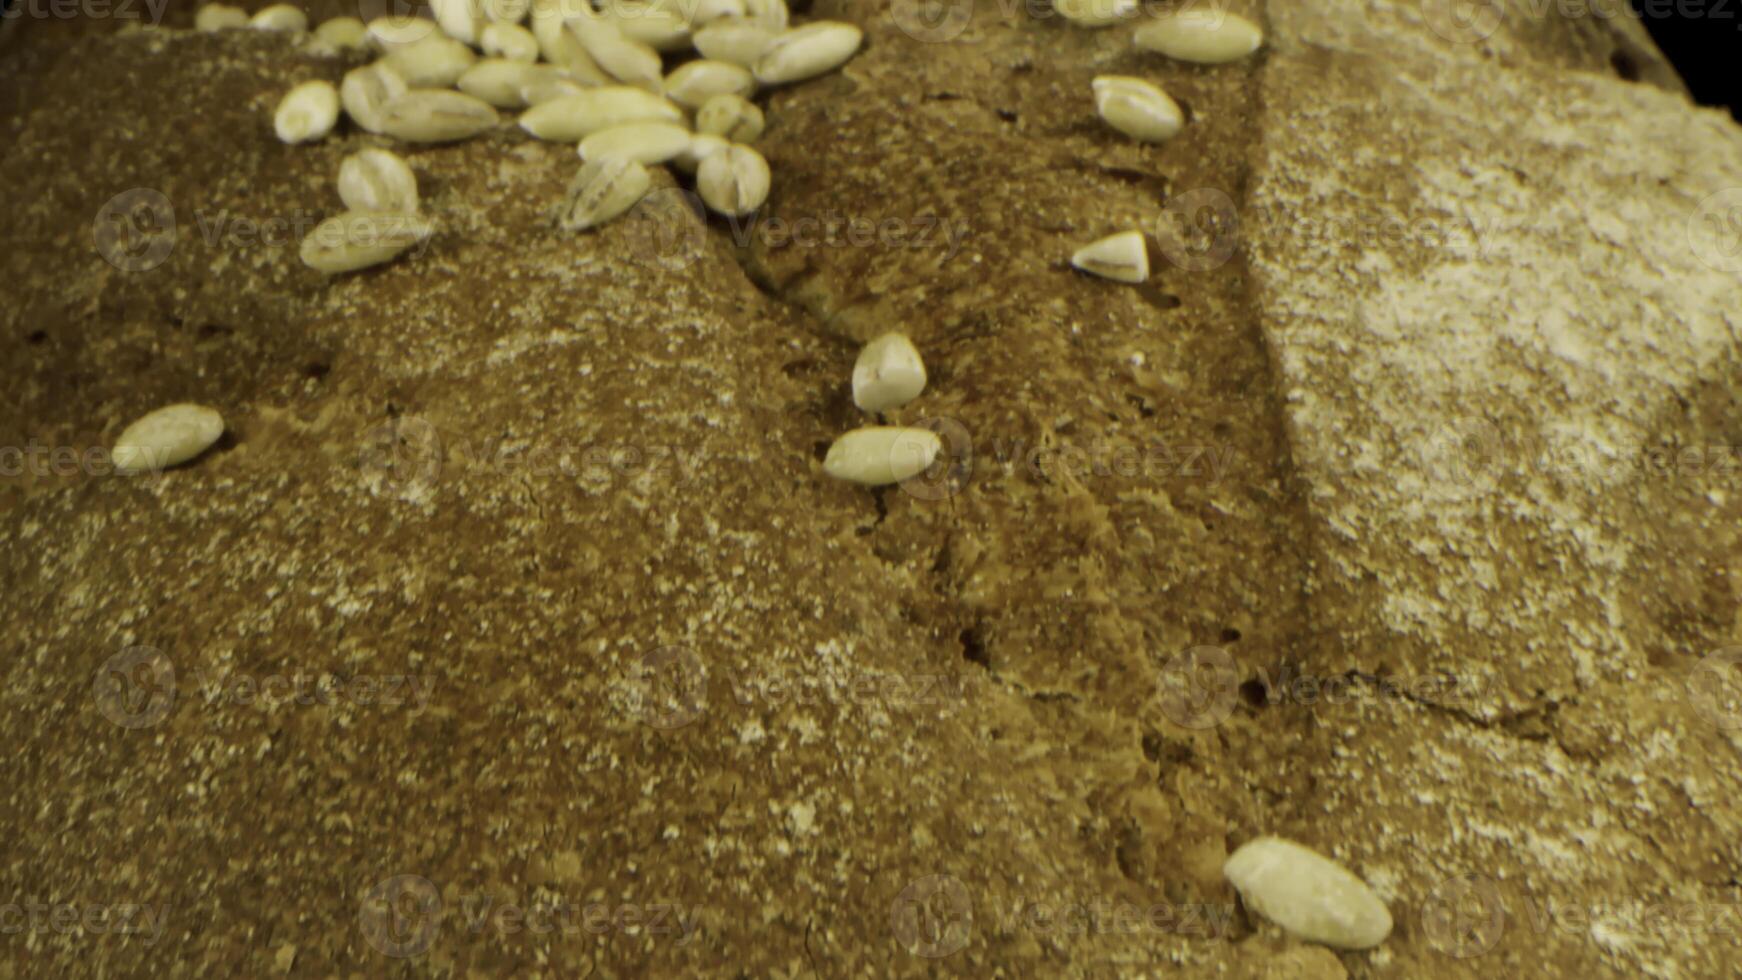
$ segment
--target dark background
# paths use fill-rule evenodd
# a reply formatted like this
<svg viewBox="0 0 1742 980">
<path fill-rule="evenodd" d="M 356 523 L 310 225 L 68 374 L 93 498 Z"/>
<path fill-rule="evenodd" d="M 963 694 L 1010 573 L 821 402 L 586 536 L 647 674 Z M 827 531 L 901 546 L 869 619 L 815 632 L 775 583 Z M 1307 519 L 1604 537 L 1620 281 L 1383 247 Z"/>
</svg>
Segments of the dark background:
<svg viewBox="0 0 1742 980">
<path fill-rule="evenodd" d="M 1658 45 L 1687 84 L 1695 99 L 1702 104 L 1726 107 L 1739 119 L 1738 107 L 1742 104 L 1742 30 L 1742 0 L 1632 0 L 1633 6 Z"/>
</svg>

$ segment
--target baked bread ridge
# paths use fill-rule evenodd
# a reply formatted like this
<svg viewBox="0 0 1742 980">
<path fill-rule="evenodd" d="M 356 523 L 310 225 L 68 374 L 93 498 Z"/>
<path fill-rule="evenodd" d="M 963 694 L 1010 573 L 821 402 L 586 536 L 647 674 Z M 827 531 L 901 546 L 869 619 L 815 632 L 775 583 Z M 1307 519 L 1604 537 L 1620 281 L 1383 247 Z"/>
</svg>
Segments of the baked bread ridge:
<svg viewBox="0 0 1742 980">
<path fill-rule="evenodd" d="M 1072 243 L 1152 216 L 1163 195 L 1206 186 L 1299 215 L 1295 181 L 1344 167 L 1305 135 L 1358 133 L 1360 118 L 1306 126 L 1386 80 L 1367 53 L 1306 102 L 1329 57 L 1304 45 L 1335 18 L 1272 24 L 1272 51 L 1256 63 L 1208 72 L 1139 61 L 1119 36 L 1015 17 L 975 21 L 976 43 L 913 46 L 874 5 L 812 10 L 867 25 L 869 48 L 842 73 L 773 96 L 765 147 L 776 174 L 770 216 L 897 219 L 913 234 L 965 229 L 957 252 L 920 244 L 783 248 L 765 227 L 736 250 L 717 226 L 692 261 L 640 223 L 570 240 L 547 228 L 572 152 L 503 135 L 409 154 L 445 231 L 419 260 L 321 286 L 284 250 L 188 236 L 157 272 L 124 275 L 89 254 L 88 218 L 125 186 L 158 186 L 185 211 L 271 216 L 338 207 L 331 180 L 355 134 L 293 150 L 263 143 L 273 93 L 336 67 L 258 37 L 81 39 L 4 164 L 38 253 L 1 258 L 31 295 L 0 338 L 29 370 L 7 380 L 10 433 L 92 445 L 161 400 L 215 389 L 237 436 L 230 449 L 151 485 L 97 479 L 12 494 L 3 603 L 17 623 L 4 731 L 28 751 L 6 808 L 26 856 L 5 873 L 14 894 L 48 881 L 85 901 L 164 901 L 177 908 L 151 967 L 264 970 L 290 952 L 298 972 L 382 968 L 357 919 L 372 886 L 396 874 L 427 876 L 453 911 L 468 898 L 701 904 L 701 932 L 682 946 L 648 934 L 546 937 L 446 924 L 417 967 L 489 971 L 550 963 L 625 975 L 691 969 L 890 974 L 1059 968 L 1093 976 L 1172 963 L 1193 975 L 1371 975 L 1410 961 L 1412 976 L 1465 975 L 1415 924 L 1445 875 L 1514 871 L 1585 903 L 1644 887 L 1619 845 L 1600 867 L 1567 876 L 1459 834 L 1446 812 L 1476 812 L 1502 772 L 1550 772 L 1567 822 L 1605 800 L 1628 762 L 1560 776 L 1565 759 L 1638 752 L 1665 718 L 1707 759 L 1726 749 L 1677 702 L 1618 697 L 1613 681 L 1554 715 L 1531 698 L 1473 718 L 1401 698 L 1237 711 L 1214 729 L 1182 729 L 1156 703 L 1154 678 L 1183 647 L 1222 644 L 1249 678 L 1292 661 L 1315 673 L 1504 662 L 1472 636 L 1374 661 L 1357 654 L 1397 635 L 1371 585 L 1339 578 L 1340 566 L 1415 574 L 1442 563 L 1403 546 L 1407 525 L 1349 552 L 1321 495 L 1348 480 L 1321 421 L 1283 396 L 1365 390 L 1360 365 L 1314 362 L 1292 312 L 1303 288 L 1347 325 L 1368 323 L 1340 262 L 1261 222 L 1221 267 L 1166 271 L 1148 291 L 1077 279 L 1060 266 Z M 1218 865 L 1229 844 L 1262 832 L 1290 832 L 1366 872 L 1405 926 L 1374 955 L 1286 946 L 1235 914 L 1223 939 L 1167 928 L 1078 934 L 1012 914 L 1077 902 L 1233 910 Z M 873 496 L 821 480 L 811 450 L 857 419 L 844 391 L 856 341 L 887 322 L 905 325 L 926 352 L 933 388 L 907 414 L 956 419 L 976 440 L 974 479 L 953 497 Z M 432 705 L 414 719 L 376 706 L 257 708 L 205 703 L 201 682 L 226 669 L 259 676 L 318 670 L 431 677 Z M 1137 149 L 1101 131 L 1071 98 L 1099 70 L 1140 65 L 1186 96 L 1195 124 L 1165 149 Z M 157 646 L 181 672 L 180 706 L 146 732 L 118 729 L 93 706 L 90 678 L 129 644 Z M 1717 767 L 1684 789 L 1701 811 L 1651 837 L 1673 897 L 1716 895 L 1728 777 Z M 668 732 L 637 720 L 635 667 L 665 646 L 690 647 L 709 671 L 708 710 Z M 975 913 L 966 948 L 935 959 L 904 948 L 900 914 L 938 874 L 958 880 Z M 1553 93 L 1587 51 L 1549 25 L 1461 81 Z M 1638 964 L 1590 941 L 1549 942 L 1515 924 L 1484 964 Z M 426 432 L 446 447 L 434 480 L 401 482 L 367 451 L 372 436 Z M 590 447 L 684 449 L 699 465 L 600 475 L 581 465 Z M 1071 472 L 1070 452 L 1162 444 L 1174 451 L 1135 476 Z M 128 950 L 59 936 L 44 944 L 57 972 L 126 971 Z M 1615 101 L 1677 119 L 1681 103 L 1577 75 L 1594 117 Z M 92 137 L 146 121 L 176 135 L 121 159 L 85 156 Z M 1655 969 L 1698 975 L 1721 944 L 1644 949 Z M 856 680 L 934 681 L 942 702 L 850 693 Z M 1717 544 L 1704 529 L 1635 546 L 1658 561 Z M 90 109 L 75 80 L 97 68 L 132 93 Z M 828 684 L 807 703 L 751 690 L 768 681 Z M 1526 822 L 1540 795 L 1505 782 L 1504 815 Z M 1343 407 L 1344 419 L 1389 437 L 1396 419 Z M 1436 753 L 1485 769 L 1447 780 Z M 1558 693 L 1580 680 L 1542 657 Z"/>
</svg>

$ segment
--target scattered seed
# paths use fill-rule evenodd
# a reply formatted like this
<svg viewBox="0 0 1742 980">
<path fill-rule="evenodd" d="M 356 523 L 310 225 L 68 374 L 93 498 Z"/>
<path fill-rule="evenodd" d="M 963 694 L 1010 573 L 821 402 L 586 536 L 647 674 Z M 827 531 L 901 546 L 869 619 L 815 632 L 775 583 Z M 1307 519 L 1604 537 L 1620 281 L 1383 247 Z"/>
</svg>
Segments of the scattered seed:
<svg viewBox="0 0 1742 980">
<path fill-rule="evenodd" d="M 494 22 L 484 26 L 480 32 L 480 46 L 486 56 L 531 64 L 537 62 L 540 52 L 540 47 L 534 35 L 525 28 L 513 23 Z"/>
<path fill-rule="evenodd" d="M 321 139 L 330 133 L 336 123 L 339 111 L 339 96 L 332 83 L 322 80 L 313 80 L 295 86 L 280 101 L 274 114 L 274 125 L 277 136 L 281 141 L 294 144 Z"/>
<path fill-rule="evenodd" d="M 1136 13 L 1138 5 L 1137 0 L 1054 0 L 1054 9 L 1063 17 L 1079 27 L 1096 28 L 1108 26 L 1129 18 Z"/>
<path fill-rule="evenodd" d="M 682 110 L 670 101 L 641 89 L 618 84 L 591 89 L 536 105 L 520 116 L 519 125 L 538 139 L 559 142 L 576 142 L 604 129 L 636 122 L 681 122 L 684 118 Z"/>
<path fill-rule="evenodd" d="M 1071 258 L 1071 264 L 1082 271 L 1117 281 L 1136 284 L 1145 282 L 1150 274 L 1146 245 L 1142 232 L 1129 231 L 1101 239 L 1076 251 Z"/>
<path fill-rule="evenodd" d="M 1262 30 L 1249 19 L 1217 9 L 1187 9 L 1154 20 L 1138 28 L 1133 37 L 1137 46 L 1182 61 L 1205 64 L 1220 64 L 1240 59 L 1257 50 L 1263 42 Z"/>
<path fill-rule="evenodd" d="M 568 27 L 579 39 L 586 52 L 602 70 L 620 82 L 658 92 L 663 86 L 663 66 L 659 53 L 649 46 L 624 36 L 616 24 L 597 14 L 584 13 L 567 18 Z"/>
<path fill-rule="evenodd" d="M 478 31 L 483 22 L 483 14 L 478 0 L 428 0 L 436 22 L 451 39 L 469 45 L 476 44 Z"/>
<path fill-rule="evenodd" d="M 607 0 L 601 14 L 602 18 L 612 23 L 626 39 L 647 45 L 657 51 L 668 53 L 681 51 L 690 47 L 691 22 L 683 13 L 668 4 L 638 0 Z"/>
<path fill-rule="evenodd" d="M 870 486 L 879 486 L 900 482 L 923 473 L 936 459 L 942 450 L 942 441 L 937 433 L 928 429 L 908 427 L 872 426 L 855 429 L 837 438 L 829 450 L 823 464 L 826 473 L 835 478 Z"/>
<path fill-rule="evenodd" d="M 329 19 L 320 24 L 314 31 L 315 38 L 340 49 L 361 50 L 367 48 L 368 42 L 366 29 L 362 21 L 354 17 L 343 16 Z"/>
<path fill-rule="evenodd" d="M 385 149 L 368 148 L 349 155 L 342 161 L 337 182 L 339 197 L 351 212 L 379 212 L 416 213 L 419 206 L 419 195 L 415 175 L 409 166 L 401 157 Z"/>
<path fill-rule="evenodd" d="M 409 86 L 393 69 L 379 61 L 370 65 L 351 70 L 344 76 L 340 88 L 340 95 L 345 112 L 360 126 L 370 132 L 383 133 L 385 108 L 409 91 Z"/>
<path fill-rule="evenodd" d="M 111 457 L 116 473 L 127 475 L 164 469 L 193 459 L 217 442 L 226 428 L 222 416 L 214 409 L 191 403 L 180 403 L 157 409 L 138 419 L 123 430 L 112 449 Z"/>
<path fill-rule="evenodd" d="M 581 141 L 579 151 L 584 161 L 617 157 L 634 160 L 646 165 L 661 163 L 672 159 L 688 148 L 691 134 L 684 126 L 668 122 L 635 122 L 603 129 L 591 134 Z"/>
<path fill-rule="evenodd" d="M 854 402 L 861 410 L 876 413 L 899 407 L 913 400 L 923 391 L 927 378 L 920 354 L 908 337 L 900 332 L 890 332 L 879 337 L 865 345 L 855 363 L 852 380 Z"/>
<path fill-rule="evenodd" d="M 1184 116 L 1178 104 L 1158 87 L 1142 79 L 1125 76 L 1099 76 L 1092 81 L 1092 88 L 1098 112 L 1109 125 L 1134 139 L 1145 142 L 1162 142 L 1178 134 L 1184 125 Z"/>
<path fill-rule="evenodd" d="M 755 80 L 748 69 L 728 62 L 701 59 L 688 62 L 670 73 L 665 80 L 666 94 L 671 100 L 691 109 L 699 109 L 713 97 L 727 95 L 743 98 L 755 90 Z"/>
<path fill-rule="evenodd" d="M 478 61 L 459 78 L 457 85 L 460 91 L 480 99 L 498 108 L 516 109 L 527 104 L 522 93 L 535 66 L 529 63 L 498 58 L 486 58 Z"/>
<path fill-rule="evenodd" d="M 733 145 L 724 150 L 710 154 L 702 159 L 697 169 L 697 192 L 710 209 L 727 216 L 739 216 L 754 211 L 765 203 L 770 190 L 771 176 L 767 162 L 760 153 L 747 146 Z"/>
<path fill-rule="evenodd" d="M 413 213 L 346 212 L 318 224 L 301 243 L 300 254 L 303 262 L 314 269 L 331 274 L 358 270 L 386 262 L 428 238 L 434 231 L 428 220 Z"/>
<path fill-rule="evenodd" d="M 702 160 L 714 153 L 727 148 L 731 145 L 730 141 L 718 135 L 698 134 L 692 135 L 689 146 L 682 152 L 672 159 L 671 163 L 681 172 L 693 176 L 697 171 Z"/>
<path fill-rule="evenodd" d="M 293 32 L 306 32 L 308 28 L 308 17 L 300 8 L 281 3 L 268 6 L 255 13 L 250 21 L 250 26 L 260 29 Z"/>
<path fill-rule="evenodd" d="M 585 162 L 570 183 L 561 217 L 561 226 L 570 231 L 581 231 L 600 226 L 626 212 L 641 200 L 651 186 L 651 175 L 644 165 L 634 160 L 617 157 L 609 157 Z"/>
<path fill-rule="evenodd" d="M 1388 937 L 1394 923 L 1386 906 L 1363 881 L 1340 864 L 1302 845 L 1276 837 L 1263 837 L 1245 843 L 1228 858 L 1223 867 L 1224 876 L 1235 886 L 1248 908 L 1269 919 L 1295 937 L 1338 949 L 1358 950 L 1376 947 Z"/>
<path fill-rule="evenodd" d="M 440 89 L 413 89 L 390 102 L 382 113 L 383 133 L 411 142 L 446 142 L 468 138 L 496 126 L 499 120 L 496 110 L 484 101 L 463 93 Z"/>
<path fill-rule="evenodd" d="M 531 0 L 483 0 L 482 5 L 484 14 L 490 22 L 511 25 L 517 25 L 525 21 L 532 6 Z"/>
<path fill-rule="evenodd" d="M 415 43 L 435 34 L 438 28 L 432 20 L 411 16 L 385 16 L 371 19 L 366 26 L 366 35 L 371 46 L 384 53 Z"/>
<path fill-rule="evenodd" d="M 452 86 L 477 60 L 476 54 L 465 44 L 452 38 L 432 35 L 416 43 L 400 47 L 387 55 L 383 60 L 413 88 L 446 88 Z"/>
<path fill-rule="evenodd" d="M 208 32 L 245 27 L 249 24 L 250 19 L 248 14 L 240 8 L 219 3 L 208 3 L 200 8 L 196 14 L 194 25 L 197 31 Z"/>
<path fill-rule="evenodd" d="M 753 143 L 765 130 L 765 116 L 760 107 L 740 96 L 732 94 L 722 94 L 711 98 L 701 106 L 696 115 L 696 126 L 698 133 L 720 136 L 732 142 L 744 144 Z"/>
<path fill-rule="evenodd" d="M 697 30 L 692 38 L 695 48 L 707 59 L 735 64 L 751 68 L 776 35 L 760 22 L 741 18 L 727 17 L 710 23 Z"/>
<path fill-rule="evenodd" d="M 771 85 L 799 81 L 819 76 L 840 67 L 856 53 L 862 41 L 862 32 L 857 26 L 843 22 L 820 21 L 787 31 L 775 37 L 755 61 L 754 72 L 757 81 Z"/>
</svg>

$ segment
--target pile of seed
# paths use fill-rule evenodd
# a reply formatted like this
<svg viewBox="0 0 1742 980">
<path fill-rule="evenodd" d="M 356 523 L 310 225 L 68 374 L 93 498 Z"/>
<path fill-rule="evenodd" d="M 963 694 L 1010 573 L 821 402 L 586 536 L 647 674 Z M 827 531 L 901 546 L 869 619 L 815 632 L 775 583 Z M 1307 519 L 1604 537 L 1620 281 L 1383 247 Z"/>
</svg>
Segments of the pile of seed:
<svg viewBox="0 0 1742 980">
<path fill-rule="evenodd" d="M 631 209 L 653 184 L 648 167 L 669 163 L 692 180 L 706 207 L 727 217 L 747 215 L 765 204 L 772 184 L 768 162 L 751 145 L 765 129 L 765 112 L 750 99 L 760 90 L 817 77 L 844 65 L 860 48 L 863 33 L 853 24 L 827 20 L 792 27 L 784 0 L 433 0 L 434 21 L 411 17 L 335 18 L 314 29 L 314 40 L 325 49 L 375 50 L 380 59 L 346 74 L 338 88 L 325 81 L 306 82 L 285 93 L 274 114 L 274 131 L 287 144 L 318 140 L 333 132 L 341 110 L 362 129 L 413 144 L 464 140 L 498 126 L 500 109 L 522 111 L 518 125 L 535 138 L 576 144 L 583 163 L 569 186 L 559 223 L 571 232 L 596 228 Z M 415 216 L 415 184 L 411 207 L 358 206 L 316 228 L 300 252 L 306 263 L 325 272 L 350 271 L 389 260 L 430 235 L 430 223 Z M 252 27 L 300 32 L 308 29 L 306 16 L 283 4 L 249 17 L 238 8 L 208 3 L 195 16 L 200 31 Z"/>
</svg>

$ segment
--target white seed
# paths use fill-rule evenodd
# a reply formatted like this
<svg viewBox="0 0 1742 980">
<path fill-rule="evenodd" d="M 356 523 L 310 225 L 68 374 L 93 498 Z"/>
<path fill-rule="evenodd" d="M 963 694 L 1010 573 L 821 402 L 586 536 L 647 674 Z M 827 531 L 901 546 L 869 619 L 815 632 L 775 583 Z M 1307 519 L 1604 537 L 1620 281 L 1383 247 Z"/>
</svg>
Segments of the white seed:
<svg viewBox="0 0 1742 980">
<path fill-rule="evenodd" d="M 614 25 L 625 38 L 647 45 L 657 51 L 669 53 L 685 50 L 690 46 L 691 23 L 682 13 L 666 4 L 649 2 L 645 0 L 607 0 L 600 16 Z"/>
<path fill-rule="evenodd" d="M 250 18 L 248 14 L 240 8 L 219 3 L 208 3 L 201 7 L 196 14 L 194 24 L 196 31 L 209 32 L 248 26 Z"/>
<path fill-rule="evenodd" d="M 274 4 L 262 9 L 253 15 L 249 25 L 258 29 L 304 33 L 308 28 L 307 15 L 299 8 L 286 4 Z"/>
<path fill-rule="evenodd" d="M 762 109 L 741 96 L 726 94 L 710 98 L 696 113 L 696 128 L 698 133 L 723 137 L 732 142 L 743 144 L 753 143 L 765 130 L 765 117 Z"/>
<path fill-rule="evenodd" d="M 519 125 L 538 139 L 559 142 L 576 142 L 602 130 L 635 122 L 681 122 L 684 118 L 682 110 L 670 101 L 641 89 L 620 85 L 613 85 L 584 90 L 576 94 L 540 103 L 521 115 Z"/>
<path fill-rule="evenodd" d="M 772 34 L 778 34 L 786 30 L 790 23 L 790 12 L 787 0 L 744 0 L 745 15 L 765 28 Z"/>
<path fill-rule="evenodd" d="M 528 106 L 537 106 L 558 99 L 582 93 L 588 90 L 585 86 L 559 73 L 555 76 L 538 73 L 529 75 L 521 90 L 522 102 Z M 554 68 L 547 65 L 530 66 L 536 69 Z"/>
<path fill-rule="evenodd" d="M 688 149 L 691 134 L 684 126 L 668 122 L 635 122 L 599 130 L 581 141 L 579 151 L 582 158 L 589 161 L 614 157 L 634 160 L 644 164 L 658 164 L 672 159 Z"/>
<path fill-rule="evenodd" d="M 1134 39 L 1137 46 L 1182 61 L 1205 64 L 1220 64 L 1240 59 L 1257 50 L 1263 42 L 1262 30 L 1253 22 L 1243 17 L 1217 9 L 1188 9 L 1150 21 L 1136 30 Z"/>
<path fill-rule="evenodd" d="M 689 146 L 669 162 L 685 175 L 695 175 L 702 160 L 714 153 L 727 148 L 731 145 L 730 141 L 718 135 L 696 134 L 691 137 Z"/>
<path fill-rule="evenodd" d="M 314 38 L 341 49 L 360 50 L 367 48 L 368 42 L 366 29 L 362 21 L 354 17 L 343 16 L 331 18 L 320 24 L 314 31 Z"/>
<path fill-rule="evenodd" d="M 599 15 L 585 13 L 567 19 L 570 29 L 580 40 L 586 52 L 602 70 L 618 81 L 658 92 L 663 84 L 663 66 L 659 53 L 648 45 L 626 38 L 616 25 Z"/>
<path fill-rule="evenodd" d="M 857 52 L 862 40 L 862 32 L 857 26 L 843 22 L 819 21 L 786 31 L 773 39 L 754 63 L 755 79 L 765 84 L 773 85 L 804 80 L 824 74 L 841 66 Z"/>
<path fill-rule="evenodd" d="M 666 95 L 673 101 L 692 109 L 699 109 L 715 96 L 730 95 L 742 98 L 754 91 L 755 81 L 749 70 L 741 66 L 726 62 L 701 59 L 688 62 L 670 73 L 665 82 Z"/>
<path fill-rule="evenodd" d="M 710 154 L 701 160 L 697 171 L 696 188 L 703 201 L 710 209 L 727 216 L 738 216 L 754 211 L 766 202 L 770 190 L 771 178 L 768 164 L 761 154 L 748 146 L 732 145 L 724 150 Z"/>
<path fill-rule="evenodd" d="M 707 59 L 735 64 L 748 68 L 753 66 L 777 33 L 760 23 L 746 19 L 729 17 L 712 22 L 698 29 L 692 37 L 693 45 Z"/>
<path fill-rule="evenodd" d="M 315 80 L 296 85 L 282 98 L 275 111 L 274 128 L 280 141 L 293 144 L 321 139 L 330 133 L 336 123 L 340 107 L 338 92 L 331 83 L 323 80 Z"/>
<path fill-rule="evenodd" d="M 366 35 L 371 46 L 385 53 L 413 44 L 435 35 L 438 30 L 437 25 L 429 19 L 410 16 L 384 16 L 370 20 L 366 27 Z"/>
<path fill-rule="evenodd" d="M 159 470 L 191 460 L 217 442 L 226 427 L 217 410 L 191 403 L 180 403 L 157 409 L 130 424 L 119 436 L 111 452 L 111 459 L 117 473 L 127 475 Z"/>
<path fill-rule="evenodd" d="M 382 62 L 376 62 L 370 65 L 351 70 L 344 76 L 340 88 L 340 94 L 344 109 L 351 119 L 368 132 L 384 133 L 384 115 L 387 106 L 409 91 L 409 86 L 395 71 Z"/>
<path fill-rule="evenodd" d="M 385 149 L 368 148 L 349 155 L 341 163 L 337 184 L 339 196 L 349 210 L 355 212 L 383 212 L 416 213 L 419 206 L 419 195 L 415 175 L 407 163 L 397 155 Z"/>
<path fill-rule="evenodd" d="M 1129 18 L 1136 13 L 1138 5 L 1137 0 L 1054 0 L 1054 9 L 1062 16 L 1077 26 L 1089 28 L 1105 27 Z"/>
<path fill-rule="evenodd" d="M 525 21 L 532 6 L 532 0 L 482 0 L 482 6 L 485 17 L 491 22 L 509 25 L 517 25 Z"/>
<path fill-rule="evenodd" d="M 1294 937 L 1338 949 L 1357 950 L 1375 947 L 1386 939 L 1394 925 L 1387 907 L 1362 880 L 1338 863 L 1294 842 L 1275 837 L 1262 837 L 1242 845 L 1224 862 L 1223 873 L 1239 892 L 1248 908 L 1271 920 Z"/>
<path fill-rule="evenodd" d="M 388 66 L 396 72 L 413 88 L 446 88 L 452 86 L 477 60 L 476 54 L 465 44 L 452 38 L 433 35 L 423 40 L 394 50 L 383 59 Z"/>
<path fill-rule="evenodd" d="M 891 332 L 874 339 L 863 348 L 855 364 L 852 380 L 854 402 L 862 410 L 875 413 L 899 407 L 913 400 L 923 391 L 927 378 L 920 354 L 908 337 L 900 332 Z"/>
<path fill-rule="evenodd" d="M 500 108 L 509 109 L 519 108 L 527 104 L 522 93 L 531 78 L 537 75 L 534 64 L 498 58 L 486 58 L 478 61 L 459 78 L 457 85 L 460 91 Z"/>
<path fill-rule="evenodd" d="M 561 220 L 562 227 L 572 231 L 580 231 L 599 226 L 626 212 L 642 199 L 651 186 L 651 175 L 643 164 L 618 156 L 586 161 L 569 185 Z"/>
<path fill-rule="evenodd" d="M 441 89 L 413 89 L 389 103 L 382 114 L 383 133 L 411 142 L 446 142 L 469 138 L 495 126 L 499 120 L 496 110 L 487 103 L 464 93 Z"/>
<path fill-rule="evenodd" d="M 1145 239 L 1140 231 L 1129 231 L 1101 239 L 1076 251 L 1071 258 L 1071 264 L 1082 271 L 1117 281 L 1136 284 L 1145 283 L 1150 273 Z"/>
<path fill-rule="evenodd" d="M 428 220 L 415 214 L 368 212 L 347 212 L 320 222 L 301 243 L 300 255 L 303 262 L 314 269 L 330 274 L 357 270 L 386 262 L 428 238 L 434 231 Z"/>
<path fill-rule="evenodd" d="M 853 430 L 839 437 L 831 446 L 823 464 L 826 473 L 835 478 L 870 486 L 877 486 L 900 482 L 923 473 L 936 459 L 942 450 L 942 440 L 936 432 L 924 428 L 872 426 Z"/>
<path fill-rule="evenodd" d="M 539 45 L 533 34 L 525 28 L 513 23 L 494 22 L 484 26 L 480 33 L 480 46 L 486 56 L 527 63 L 536 63 L 540 53 Z"/>
<path fill-rule="evenodd" d="M 1099 76 L 1092 81 L 1092 88 L 1098 112 L 1109 125 L 1134 139 L 1145 142 L 1162 142 L 1178 134 L 1184 125 L 1184 115 L 1177 103 L 1158 87 L 1142 79 L 1125 76 Z"/>
<path fill-rule="evenodd" d="M 533 0 L 531 15 L 531 28 L 544 59 L 582 84 L 605 84 L 611 80 L 586 52 L 578 37 L 566 26 L 567 18 L 588 6 L 587 0 Z"/>
<path fill-rule="evenodd" d="M 477 33 L 484 19 L 480 7 L 479 0 L 429 0 L 437 25 L 452 39 L 468 45 L 475 44 L 477 40 Z"/>
</svg>

